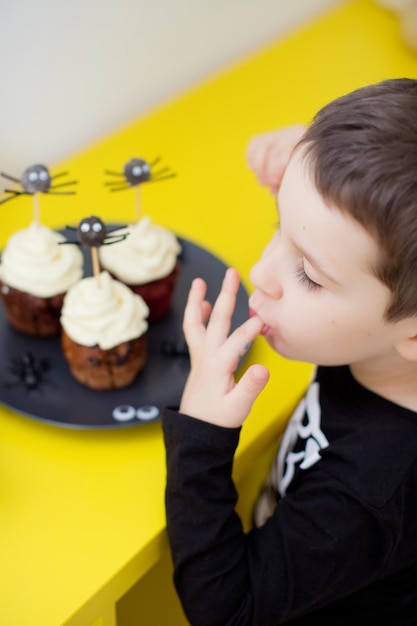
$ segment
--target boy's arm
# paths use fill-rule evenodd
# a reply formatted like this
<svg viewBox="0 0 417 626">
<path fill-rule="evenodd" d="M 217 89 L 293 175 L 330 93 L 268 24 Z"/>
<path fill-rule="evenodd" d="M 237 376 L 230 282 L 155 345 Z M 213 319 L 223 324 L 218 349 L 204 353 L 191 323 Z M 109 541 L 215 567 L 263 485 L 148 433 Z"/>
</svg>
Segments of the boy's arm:
<svg viewBox="0 0 417 626">
<path fill-rule="evenodd" d="M 167 457 L 166 509 L 168 534 L 174 565 L 174 581 L 185 612 L 191 624 L 202 626 L 226 625 L 231 617 L 239 613 L 246 614 L 247 566 L 242 526 L 239 518 L 234 511 L 237 499 L 236 491 L 231 476 L 234 452 L 238 443 L 240 429 L 219 427 L 167 409 L 163 413 L 163 428 Z M 239 624 L 252 624 L 246 617 Z M 227 576 L 229 580 L 225 586 L 223 576 Z"/>
<path fill-rule="evenodd" d="M 364 508 L 361 501 L 342 484 L 316 467 L 296 492 L 280 501 L 274 514 L 263 527 L 245 534 L 235 508 L 237 496 L 231 476 L 234 452 L 238 443 L 240 429 L 220 427 L 167 409 L 162 417 L 167 457 L 166 509 L 168 534 L 174 563 L 174 581 L 185 612 L 191 624 L 201 626 L 275 626 L 311 613 L 348 595 L 378 577 L 392 548 L 392 534 L 385 532 L 374 507 Z M 337 623 L 341 608 L 336 605 L 334 611 L 327 609 L 322 626 Z"/>
<path fill-rule="evenodd" d="M 243 605 L 238 610 L 244 617 L 240 624 L 247 623 L 246 595 L 247 579 L 245 548 L 242 543 L 243 533 L 240 520 L 234 511 L 237 497 L 231 476 L 234 453 L 239 439 L 240 427 L 249 413 L 253 403 L 268 381 L 269 371 L 261 365 L 252 365 L 236 384 L 234 378 L 234 373 L 242 356 L 262 329 L 262 321 L 253 316 L 229 335 L 240 280 L 237 271 L 229 268 L 225 275 L 220 293 L 213 307 L 205 300 L 206 284 L 200 279 L 194 279 L 185 310 L 183 327 L 190 354 L 191 368 L 181 400 L 180 413 L 164 411 L 163 425 L 167 458 L 166 506 L 168 531 L 175 567 L 175 582 L 186 612 L 192 623 L 225 625 L 231 616 L 236 616 L 236 599 L 243 598 Z M 222 570 L 225 559 L 233 568 L 232 588 L 238 593 L 223 595 L 221 575 L 215 582 L 211 573 Z M 221 600 L 219 608 L 213 606 L 213 594 Z M 188 584 L 190 573 L 193 584 Z"/>
<path fill-rule="evenodd" d="M 300 124 L 296 124 L 276 131 L 256 135 L 250 142 L 248 146 L 246 155 L 249 166 L 255 174 L 260 184 L 268 187 L 273 194 L 276 194 L 280 185 L 292 151 L 303 135 L 306 129 L 304 125 Z"/>
<path fill-rule="evenodd" d="M 181 413 L 166 411 L 162 417 L 167 457 L 166 511 L 168 532 L 175 566 L 175 580 L 178 592 L 191 623 L 206 626 L 276 624 L 303 614 L 346 595 L 373 577 L 385 558 L 387 546 L 381 546 L 381 527 L 373 512 L 363 508 L 357 497 L 320 469 L 315 469 L 298 489 L 281 501 L 274 515 L 262 528 L 245 535 L 235 510 L 236 492 L 231 476 L 233 460 L 241 426 L 254 401 L 268 380 L 268 371 L 261 365 L 251 366 L 236 385 L 233 373 L 247 344 L 259 334 L 262 323 L 254 316 L 228 336 L 239 280 L 235 270 L 228 270 L 209 322 L 210 306 L 205 301 L 205 283 L 198 278 L 194 282 L 186 308 L 184 328 L 191 354 L 191 369 L 181 404 Z M 352 544 L 356 546 L 360 559 L 351 559 Z"/>
</svg>

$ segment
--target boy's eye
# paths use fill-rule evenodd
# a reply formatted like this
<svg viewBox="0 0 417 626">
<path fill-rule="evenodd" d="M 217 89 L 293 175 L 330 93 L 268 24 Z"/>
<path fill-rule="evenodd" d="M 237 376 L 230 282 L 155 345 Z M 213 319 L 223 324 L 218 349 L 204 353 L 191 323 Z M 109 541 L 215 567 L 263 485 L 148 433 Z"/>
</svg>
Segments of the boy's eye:
<svg viewBox="0 0 417 626">
<path fill-rule="evenodd" d="M 299 282 L 304 285 L 307 289 L 312 291 L 315 290 L 320 289 L 322 286 L 311 279 L 306 273 L 303 265 L 298 268 L 297 268 L 296 272 Z"/>
</svg>

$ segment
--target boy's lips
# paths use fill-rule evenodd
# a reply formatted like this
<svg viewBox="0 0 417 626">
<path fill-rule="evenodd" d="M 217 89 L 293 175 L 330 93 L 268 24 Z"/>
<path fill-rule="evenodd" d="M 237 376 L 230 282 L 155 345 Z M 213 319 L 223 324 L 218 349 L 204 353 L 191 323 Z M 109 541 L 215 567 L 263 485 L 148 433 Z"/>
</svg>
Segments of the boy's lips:
<svg viewBox="0 0 417 626">
<path fill-rule="evenodd" d="M 269 332 L 270 328 L 271 327 L 264 323 L 261 330 L 260 334 L 263 335 L 265 335 Z M 249 308 L 249 317 L 252 317 L 257 315 L 256 311 L 255 311 L 251 308 Z"/>
</svg>

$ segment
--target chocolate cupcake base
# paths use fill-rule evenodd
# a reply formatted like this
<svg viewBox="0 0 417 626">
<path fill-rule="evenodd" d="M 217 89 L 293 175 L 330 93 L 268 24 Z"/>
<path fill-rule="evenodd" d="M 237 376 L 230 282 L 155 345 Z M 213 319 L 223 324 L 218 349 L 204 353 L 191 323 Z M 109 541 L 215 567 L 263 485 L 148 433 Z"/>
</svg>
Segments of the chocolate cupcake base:
<svg viewBox="0 0 417 626">
<path fill-rule="evenodd" d="M 0 280 L 0 293 L 4 303 L 7 318 L 11 326 L 20 332 L 30 335 L 44 337 L 53 336 L 59 334 L 61 330 L 60 319 L 60 315 L 65 293 L 58 294 L 48 298 L 41 298 L 14 288 L 7 285 Z"/>
<path fill-rule="evenodd" d="M 90 347 L 81 345 L 75 342 L 63 331 L 61 337 L 62 350 L 74 378 L 83 385 L 95 391 L 102 391 L 127 387 L 134 381 L 137 375 L 145 365 L 147 358 L 147 342 L 146 335 L 120 344 L 108 350 L 103 350 L 97 346 Z"/>
</svg>

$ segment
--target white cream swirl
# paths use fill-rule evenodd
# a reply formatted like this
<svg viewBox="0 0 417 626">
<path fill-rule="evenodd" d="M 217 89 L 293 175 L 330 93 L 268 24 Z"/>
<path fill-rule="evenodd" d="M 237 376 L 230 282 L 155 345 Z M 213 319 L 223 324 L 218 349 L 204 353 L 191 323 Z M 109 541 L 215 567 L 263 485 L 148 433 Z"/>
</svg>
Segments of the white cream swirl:
<svg viewBox="0 0 417 626">
<path fill-rule="evenodd" d="M 108 272 L 104 271 L 97 276 L 85 278 L 73 286 L 66 294 L 61 314 L 61 324 L 66 333 L 72 340 L 81 345 L 90 346 L 98 345 L 103 350 L 109 349 L 119 344 L 141 336 L 145 333 L 148 327 L 147 317 L 149 313 L 149 309 L 141 297 L 134 293 L 125 285 L 111 278 Z"/>
<path fill-rule="evenodd" d="M 124 234 L 128 233 L 126 239 L 113 245 L 102 246 L 99 250 L 100 261 L 103 267 L 123 282 L 130 285 L 141 285 L 164 277 L 170 274 L 175 266 L 177 257 L 181 251 L 181 246 L 173 233 L 162 226 L 153 224 L 149 217 L 145 216 L 136 223 L 124 229 L 113 231 L 112 235 L 116 233 Z"/>
<path fill-rule="evenodd" d="M 6 285 L 42 298 L 47 298 L 67 291 L 69 287 L 82 278 L 83 274 L 83 256 L 79 248 L 75 245 L 59 245 L 59 241 L 65 241 L 65 237 L 43 225 L 32 223 L 28 228 L 17 231 L 10 237 L 2 254 L 0 269 L 0 278 Z"/>
</svg>

